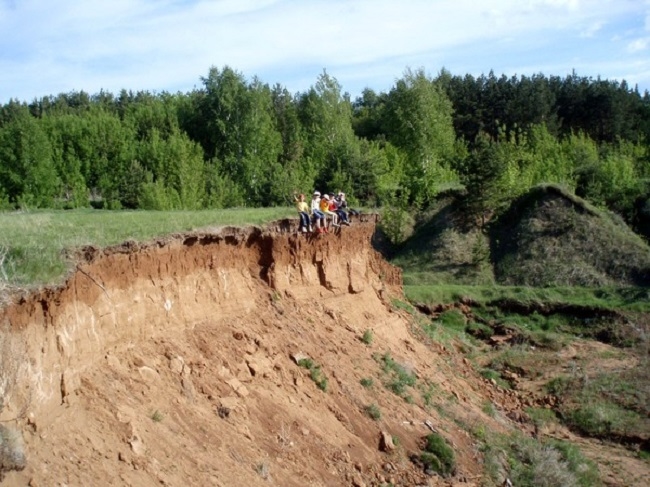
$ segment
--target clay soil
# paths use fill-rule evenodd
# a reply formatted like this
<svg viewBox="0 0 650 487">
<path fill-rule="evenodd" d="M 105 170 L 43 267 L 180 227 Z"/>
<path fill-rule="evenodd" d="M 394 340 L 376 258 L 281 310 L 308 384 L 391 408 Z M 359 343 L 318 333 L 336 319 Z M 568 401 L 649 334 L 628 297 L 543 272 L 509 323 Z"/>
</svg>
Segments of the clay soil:
<svg viewBox="0 0 650 487">
<path fill-rule="evenodd" d="M 210 233 L 177 235 L 145 244 L 130 243 L 107 249 L 83 248 L 75 271 L 62 286 L 25 295 L 0 311 L 0 324 L 5 328 L 17 365 L 14 384 L 0 419 L 21 431 L 26 458 L 25 469 L 6 472 L 2 486 L 89 486 L 93 485 L 164 486 L 280 486 L 481 485 L 485 481 L 478 443 L 465 428 L 482 423 L 492 431 L 520 430 L 535 435 L 522 410 L 539 399 L 534 390 L 505 390 L 483 379 L 455 344 L 426 340 L 416 331 L 413 315 L 401 309 L 401 272 L 388 264 L 370 247 L 375 221 L 370 217 L 336 233 L 314 237 L 297 234 L 293 222 L 281 222 L 265 228 L 223 229 Z M 449 478 L 427 474 L 409 458 L 420 451 L 423 438 L 433 430 L 441 434 L 455 450 L 457 467 Z M 383 385 L 387 379 L 380 360 L 387 355 L 418 378 L 406 401 Z M 613 475 L 611 485 L 627 485 L 649 473 L 646 465 L 621 448 L 620 458 L 632 463 L 623 467 L 625 477 Z M 296 362 L 308 357 L 328 382 L 320 388 L 307 369 Z M 497 415 L 484 413 L 487 400 L 497 407 Z M 381 412 L 374 420 L 367 412 L 372 404 Z M 395 445 L 384 445 L 382 435 L 394 439 Z M 594 455 L 611 455 L 593 445 Z M 361 379 L 373 379 L 372 387 L 362 386 Z M 564 430 L 545 432 L 554 435 L 569 435 Z"/>
</svg>

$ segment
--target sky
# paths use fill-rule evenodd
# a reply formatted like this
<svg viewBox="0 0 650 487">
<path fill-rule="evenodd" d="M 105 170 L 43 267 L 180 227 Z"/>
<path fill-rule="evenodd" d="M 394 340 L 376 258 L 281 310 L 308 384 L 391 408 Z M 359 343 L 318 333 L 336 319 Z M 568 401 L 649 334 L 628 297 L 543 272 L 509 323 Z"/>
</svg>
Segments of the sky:
<svg viewBox="0 0 650 487">
<path fill-rule="evenodd" d="M 434 78 L 443 69 L 459 76 L 489 74 L 515 76 L 539 74 L 564 77 L 574 72 L 581 77 L 626 81 L 631 88 L 650 91 L 650 0 L 0 0 L 0 104 L 13 99 L 29 102 L 40 97 L 83 90 L 93 95 L 101 90 L 117 94 L 122 90 L 158 92 L 186 92 L 202 87 L 202 80 L 212 67 L 230 66 L 250 81 L 255 77 L 271 85 L 278 83 L 293 93 L 309 91 L 323 70 L 338 80 L 343 90 L 356 99 L 366 87 L 378 92 L 388 92 L 407 69 L 421 69 Z"/>
</svg>

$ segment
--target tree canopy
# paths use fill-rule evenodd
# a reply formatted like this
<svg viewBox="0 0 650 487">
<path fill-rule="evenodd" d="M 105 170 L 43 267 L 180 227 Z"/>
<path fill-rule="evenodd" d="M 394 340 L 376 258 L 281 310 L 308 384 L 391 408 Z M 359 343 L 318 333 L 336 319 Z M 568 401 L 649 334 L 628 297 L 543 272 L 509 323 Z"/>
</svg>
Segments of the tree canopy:
<svg viewBox="0 0 650 487">
<path fill-rule="evenodd" d="M 0 108 L 0 208 L 94 206 L 108 208 L 196 209 L 212 207 L 288 205 L 293 191 L 346 191 L 354 202 L 369 205 L 415 205 L 426 208 L 439 191 L 462 185 L 468 194 L 468 207 L 484 215 L 538 183 L 559 183 L 596 204 L 614 209 L 631 222 L 648 206 L 650 169 L 650 95 L 617 81 L 570 76 L 497 77 L 493 72 L 478 77 L 453 75 L 443 69 L 436 77 L 408 68 L 387 92 L 377 93 L 368 87 L 353 101 L 334 76 L 323 70 L 309 90 L 292 94 L 280 84 L 272 86 L 227 67 L 210 67 L 200 87 L 186 93 L 104 92 L 91 95 L 83 91 L 47 96 L 28 103 L 11 100 Z"/>
</svg>

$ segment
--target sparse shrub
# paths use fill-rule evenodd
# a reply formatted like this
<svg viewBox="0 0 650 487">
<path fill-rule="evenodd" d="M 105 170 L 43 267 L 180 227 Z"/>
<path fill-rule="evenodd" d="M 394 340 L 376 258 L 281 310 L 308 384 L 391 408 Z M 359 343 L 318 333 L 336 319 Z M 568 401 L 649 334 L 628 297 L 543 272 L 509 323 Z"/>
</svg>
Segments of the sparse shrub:
<svg viewBox="0 0 650 487">
<path fill-rule="evenodd" d="M 150 418 L 155 422 L 160 422 L 164 419 L 164 415 L 158 410 L 156 410 L 151 414 Z"/>
<path fill-rule="evenodd" d="M 557 420 L 554 410 L 543 408 L 535 408 L 531 407 L 526 409 L 526 413 L 528 414 L 532 421 L 535 426 L 540 427 L 544 426 L 546 424 L 554 422 Z"/>
<path fill-rule="evenodd" d="M 327 391 L 328 384 L 328 380 L 326 376 L 325 377 L 320 368 L 321 367 L 313 367 L 310 372 L 310 377 L 314 382 L 318 388 L 325 392 Z"/>
<path fill-rule="evenodd" d="M 389 378 L 385 385 L 394 393 L 402 397 L 406 397 L 406 387 L 413 387 L 416 382 L 416 375 L 409 371 L 403 366 L 395 361 L 387 351 L 379 360 L 380 360 L 384 372 L 389 375 Z"/>
<path fill-rule="evenodd" d="M 482 407 L 482 411 L 486 414 L 491 417 L 493 417 L 496 415 L 496 411 L 494 405 L 491 401 L 485 401 Z"/>
<path fill-rule="evenodd" d="M 432 470 L 445 477 L 452 474 L 455 469 L 455 456 L 453 451 L 442 436 L 436 433 L 432 433 L 426 437 L 426 443 L 419 458 L 424 466 L 425 470 Z"/>
<path fill-rule="evenodd" d="M 431 383 L 427 381 L 426 384 L 421 387 L 421 392 L 422 398 L 424 402 L 425 407 L 429 407 L 432 405 L 433 401 L 434 392 L 436 391 L 437 387 L 436 385 Z"/>
<path fill-rule="evenodd" d="M 494 380 L 497 385 L 505 389 L 510 389 L 510 384 L 502 378 L 500 373 L 492 369 L 488 368 L 485 368 L 480 371 L 480 375 L 485 378 L 489 380 Z"/>
<path fill-rule="evenodd" d="M 301 359 L 298 363 L 299 366 L 308 369 L 310 372 L 310 377 L 314 382 L 318 388 L 325 392 L 327 391 L 328 383 L 328 379 L 323 373 L 319 365 L 314 363 L 312 359 L 307 358 L 305 359 Z"/>
<path fill-rule="evenodd" d="M 639 415 L 631 411 L 623 409 L 615 404 L 606 401 L 598 400 L 592 400 L 591 402 L 583 404 L 577 409 L 569 412 L 566 416 L 566 420 L 569 425 L 590 436 L 601 437 L 613 435 L 624 435 L 632 431 L 639 420 Z"/>
<path fill-rule="evenodd" d="M 308 358 L 305 358 L 300 360 L 299 359 L 298 364 L 299 366 L 310 370 L 314 367 L 314 363 L 312 359 Z"/>
<path fill-rule="evenodd" d="M 369 329 L 367 329 L 366 331 L 365 329 L 363 336 L 362 335 L 361 341 L 367 345 L 371 345 L 373 341 L 374 337 L 373 331 Z"/>
<path fill-rule="evenodd" d="M 261 462 L 257 464 L 256 464 L 254 469 L 258 475 L 264 479 L 269 479 L 270 469 L 266 462 Z"/>
<path fill-rule="evenodd" d="M 372 378 L 362 378 L 360 381 L 360 383 L 363 387 L 368 388 L 372 387 L 374 384 L 374 382 Z"/>
<path fill-rule="evenodd" d="M 379 408 L 375 403 L 368 405 L 365 407 L 365 411 L 367 415 L 371 418 L 376 421 L 380 419 L 381 417 L 381 412 Z"/>
<path fill-rule="evenodd" d="M 548 393 L 553 395 L 560 396 L 566 391 L 570 383 L 570 379 L 566 376 L 557 376 L 552 379 L 547 383 L 545 387 Z"/>
<path fill-rule="evenodd" d="M 578 448 L 568 443 L 559 441 L 541 442 L 518 433 L 514 433 L 510 435 L 491 435 L 485 439 L 482 448 L 486 467 L 486 471 L 494 482 L 503 482 L 503 477 L 507 476 L 516 487 L 592 487 L 601 485 L 598 470 L 595 464 L 584 457 Z"/>
</svg>

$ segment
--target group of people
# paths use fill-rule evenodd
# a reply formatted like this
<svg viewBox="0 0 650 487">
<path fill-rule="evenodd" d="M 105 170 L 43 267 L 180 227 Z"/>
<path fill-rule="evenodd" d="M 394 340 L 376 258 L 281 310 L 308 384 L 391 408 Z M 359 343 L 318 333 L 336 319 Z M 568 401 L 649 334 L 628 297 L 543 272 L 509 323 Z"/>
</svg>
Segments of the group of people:
<svg viewBox="0 0 650 487">
<path fill-rule="evenodd" d="M 340 191 L 337 195 L 331 194 L 325 194 L 321 195 L 320 191 L 315 191 L 312 196 L 311 205 L 306 202 L 304 194 L 294 195 L 298 212 L 300 217 L 300 226 L 299 231 L 304 233 L 308 232 L 327 233 L 333 228 L 343 225 L 350 225 L 348 205 L 344 193 Z"/>
</svg>

